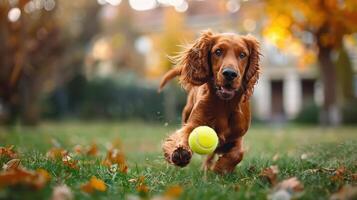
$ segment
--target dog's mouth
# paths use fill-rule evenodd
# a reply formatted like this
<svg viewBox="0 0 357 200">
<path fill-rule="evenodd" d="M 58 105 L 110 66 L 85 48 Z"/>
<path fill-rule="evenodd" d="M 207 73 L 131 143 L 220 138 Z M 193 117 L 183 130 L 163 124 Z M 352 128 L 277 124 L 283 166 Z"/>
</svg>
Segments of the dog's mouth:
<svg viewBox="0 0 357 200">
<path fill-rule="evenodd" d="M 220 99 L 221 98 L 223 100 L 230 100 L 234 97 L 236 92 L 237 92 L 237 89 L 230 87 L 232 86 L 226 85 L 228 86 L 216 86 L 216 93 Z"/>
</svg>

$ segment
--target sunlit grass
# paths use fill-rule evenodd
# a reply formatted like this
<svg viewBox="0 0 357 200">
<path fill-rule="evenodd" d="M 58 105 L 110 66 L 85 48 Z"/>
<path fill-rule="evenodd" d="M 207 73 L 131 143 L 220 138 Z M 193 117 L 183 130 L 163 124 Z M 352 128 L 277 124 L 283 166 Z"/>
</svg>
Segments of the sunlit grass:
<svg viewBox="0 0 357 200">
<path fill-rule="evenodd" d="M 164 161 L 161 151 L 161 141 L 165 136 L 180 126 L 176 125 L 152 124 L 133 121 L 120 123 L 106 122 L 79 122 L 45 123 L 37 128 L 14 127 L 10 129 L 0 127 L 0 146 L 15 145 L 16 150 L 20 152 L 23 165 L 30 169 L 43 168 L 50 172 L 52 178 L 50 184 L 44 189 L 34 193 L 22 188 L 0 189 L 0 199 L 11 196 L 16 199 L 32 198 L 49 199 L 53 186 L 63 183 L 67 184 L 73 192 L 76 199 L 86 199 L 90 198 L 101 199 L 122 199 L 129 195 L 137 195 L 136 183 L 128 181 L 144 175 L 146 183 L 150 189 L 148 196 L 151 197 L 163 193 L 168 186 L 179 185 L 183 187 L 182 199 L 251 199 L 256 198 L 265 199 L 271 188 L 269 183 L 259 177 L 261 170 L 272 165 L 278 165 L 280 170 L 279 180 L 297 175 L 305 187 L 302 199 L 309 199 L 326 198 L 345 184 L 352 184 L 353 180 L 347 177 L 341 182 L 335 182 L 331 180 L 332 173 L 325 171 L 312 174 L 307 169 L 326 168 L 332 169 L 344 165 L 351 173 L 356 171 L 357 128 L 352 127 L 332 128 L 305 127 L 292 125 L 284 127 L 276 127 L 267 125 L 251 128 L 245 137 L 245 158 L 237 168 L 234 174 L 224 176 L 208 173 L 206 180 L 200 168 L 202 157 L 195 155 L 189 167 L 182 169 L 170 166 Z M 57 142 L 64 148 L 73 151 L 73 147 L 78 144 L 85 146 L 95 143 L 99 148 L 99 155 L 95 157 L 85 156 L 75 156 L 79 161 L 79 170 L 66 168 L 60 161 L 54 161 L 46 158 L 45 153 Z M 116 139 L 121 139 L 129 167 L 128 174 L 110 173 L 107 168 L 101 164 L 106 152 L 106 146 Z M 88 180 L 93 175 L 105 181 L 108 187 L 107 191 L 101 194 L 87 195 L 80 190 L 80 185 Z M 306 159 L 301 159 L 302 154 L 306 155 Z M 5 160 L 1 158 L 0 162 L 1 166 Z M 273 156 L 277 158 L 274 162 Z"/>
</svg>

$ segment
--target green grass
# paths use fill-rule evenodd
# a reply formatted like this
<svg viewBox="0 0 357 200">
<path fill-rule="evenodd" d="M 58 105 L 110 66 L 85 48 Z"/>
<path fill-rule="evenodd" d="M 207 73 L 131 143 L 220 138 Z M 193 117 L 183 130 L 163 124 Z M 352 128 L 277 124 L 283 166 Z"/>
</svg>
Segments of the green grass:
<svg viewBox="0 0 357 200">
<path fill-rule="evenodd" d="M 279 180 L 295 176 L 304 184 L 305 188 L 300 199 L 325 199 L 345 184 L 357 184 L 349 175 L 356 172 L 357 166 L 357 127 L 330 128 L 326 129 L 315 127 L 296 126 L 274 127 L 268 125 L 251 128 L 245 138 L 245 157 L 233 174 L 222 176 L 209 172 L 206 179 L 200 168 L 202 157 L 195 155 L 190 165 L 182 169 L 170 166 L 164 161 L 161 151 L 161 140 L 179 126 L 165 126 L 161 124 L 151 124 L 140 122 L 125 122 L 119 123 L 97 122 L 64 122 L 60 123 L 46 123 L 36 128 L 15 127 L 10 129 L 0 128 L 0 146 L 13 145 L 20 154 L 22 163 L 28 169 L 44 168 L 51 174 L 52 178 L 49 184 L 44 189 L 35 192 L 23 187 L 0 188 L 0 199 L 50 199 L 52 188 L 60 183 L 65 183 L 70 187 L 76 199 L 124 199 L 128 195 L 138 195 L 136 188 L 136 183 L 128 180 L 141 176 L 145 176 L 145 183 L 150 187 L 148 198 L 162 194 L 168 186 L 179 185 L 184 189 L 180 199 L 266 199 L 271 189 L 270 184 L 259 176 L 262 169 L 274 165 L 278 165 L 280 171 L 278 176 Z M 72 151 L 73 147 L 78 144 L 85 145 L 96 143 L 99 147 L 101 154 L 95 157 L 83 156 L 75 156 L 79 161 L 80 170 L 71 169 L 63 165 L 61 161 L 54 161 L 46 157 L 46 152 L 53 146 L 52 142 L 55 138 L 65 149 Z M 106 145 L 119 137 L 122 142 L 129 168 L 128 174 L 110 173 L 106 167 L 100 164 L 106 154 Z M 93 175 L 105 181 L 108 188 L 106 192 L 89 195 L 84 193 L 80 189 L 80 185 L 89 180 Z M 312 173 L 309 169 L 325 168 L 334 169 L 344 165 L 350 173 L 346 175 L 342 181 L 331 181 L 332 172 L 324 171 Z M 0 158 L 0 165 L 7 161 L 5 158 Z M 273 156 L 279 154 L 279 158 L 273 162 Z M 308 154 L 306 159 L 300 159 L 302 154 Z"/>
</svg>

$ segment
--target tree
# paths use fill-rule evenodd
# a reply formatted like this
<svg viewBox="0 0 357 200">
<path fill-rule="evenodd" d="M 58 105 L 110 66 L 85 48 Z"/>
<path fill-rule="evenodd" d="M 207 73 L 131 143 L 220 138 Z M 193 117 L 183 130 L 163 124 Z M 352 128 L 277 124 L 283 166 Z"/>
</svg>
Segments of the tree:
<svg viewBox="0 0 357 200">
<path fill-rule="evenodd" d="M 173 8 L 167 7 L 164 11 L 164 30 L 160 37 L 160 45 L 162 52 L 160 67 L 165 71 L 167 71 L 173 67 L 171 62 L 168 56 L 172 56 L 177 54 L 178 52 L 183 50 L 178 46 L 182 44 L 182 40 L 187 33 L 184 32 L 185 28 L 184 22 L 185 18 L 184 14 L 176 12 Z M 164 98 L 165 118 L 169 121 L 175 121 L 177 114 L 177 108 L 176 110 L 177 103 L 177 99 L 173 85 L 169 83 L 168 87 L 171 88 L 164 91 Z"/>
<path fill-rule="evenodd" d="M 333 58 L 333 54 L 342 48 L 344 36 L 357 32 L 357 2 L 353 0 L 337 1 L 339 0 L 293 0 L 289 1 L 277 0 L 266 0 L 266 8 L 269 17 L 265 32 L 265 36 L 272 36 L 274 41 L 281 46 L 286 46 L 290 45 L 292 40 L 298 40 L 308 48 L 317 50 L 317 59 L 324 88 L 324 102 L 320 116 L 321 123 L 327 125 L 337 125 L 339 122 L 339 108 L 337 98 L 337 83 L 338 81 L 336 64 Z M 311 41 L 309 37 L 311 35 L 313 40 Z"/>
<path fill-rule="evenodd" d="M 2 2 L 0 5 L 0 66 L 1 75 L 0 80 L 1 85 L 0 92 L 0 96 L 2 103 L 7 110 L 8 115 L 6 118 L 7 122 L 13 122 L 19 114 L 26 124 L 32 124 L 36 123 L 39 114 L 38 99 L 38 94 L 41 89 L 46 73 L 47 74 L 54 69 L 56 64 L 54 58 L 62 52 L 62 44 L 60 40 L 58 26 L 52 13 L 44 10 L 33 10 L 33 13 L 23 12 L 26 10 L 25 7 L 30 1 L 18 1 L 17 5 L 10 5 L 9 1 Z M 11 14 L 15 9 L 17 13 L 17 17 L 11 18 Z"/>
<path fill-rule="evenodd" d="M 57 85 L 62 83 L 68 78 L 68 74 L 73 74 L 76 68 L 80 67 L 83 60 L 84 45 L 92 36 L 95 29 L 91 29 L 95 24 L 93 19 L 98 9 L 92 6 L 99 6 L 95 3 L 89 3 L 84 0 L 79 0 L 74 4 L 57 1 L 58 6 L 42 4 L 46 1 L 39 1 L 39 5 L 29 0 L 22 0 L 20 1 L 0 1 L 0 103 L 6 109 L 5 123 L 13 123 L 20 117 L 25 124 L 33 125 L 38 122 L 40 115 L 41 107 L 39 104 L 41 94 L 45 91 L 53 90 Z M 74 8 L 79 5 L 83 7 L 77 8 L 77 12 L 65 13 L 72 11 L 70 6 Z M 79 13 L 81 18 L 78 17 Z"/>
</svg>

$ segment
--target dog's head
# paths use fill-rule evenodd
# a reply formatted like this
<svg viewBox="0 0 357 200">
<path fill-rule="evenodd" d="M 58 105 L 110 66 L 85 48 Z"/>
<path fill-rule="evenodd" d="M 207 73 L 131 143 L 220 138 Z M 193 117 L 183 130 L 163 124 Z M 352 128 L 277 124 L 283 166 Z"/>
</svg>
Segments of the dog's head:
<svg viewBox="0 0 357 200">
<path fill-rule="evenodd" d="M 255 38 L 251 36 L 240 36 L 232 33 L 214 34 L 209 31 L 204 31 L 197 40 L 184 51 L 176 57 L 176 63 L 182 68 L 180 81 L 184 88 L 201 85 L 208 82 L 216 89 L 216 93 L 222 100 L 229 100 L 233 98 L 239 90 L 243 93 L 243 101 L 247 100 L 252 94 L 253 88 L 259 77 L 259 72 L 260 68 L 259 63 L 259 44 Z"/>
</svg>

